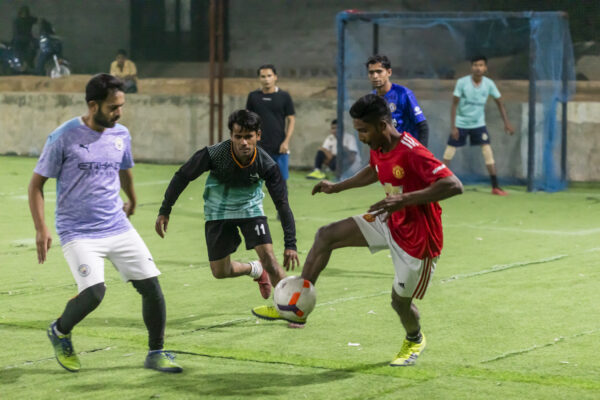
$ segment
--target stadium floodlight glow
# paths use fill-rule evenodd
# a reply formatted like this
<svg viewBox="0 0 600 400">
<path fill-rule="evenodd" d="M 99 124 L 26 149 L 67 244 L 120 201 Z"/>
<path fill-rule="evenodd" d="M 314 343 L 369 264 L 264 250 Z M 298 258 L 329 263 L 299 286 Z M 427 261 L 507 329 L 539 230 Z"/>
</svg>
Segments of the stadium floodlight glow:
<svg viewBox="0 0 600 400">
<path fill-rule="evenodd" d="M 430 133 L 429 148 L 439 159 L 449 134 L 449 117 L 453 83 L 464 70 L 469 58 L 477 54 L 485 54 L 490 60 L 490 67 L 500 79 L 499 89 L 502 93 L 503 80 L 521 95 L 522 101 L 512 108 L 510 117 L 518 119 L 521 135 L 503 148 L 501 131 L 491 133 L 495 150 L 499 144 L 499 177 L 508 183 L 527 183 L 528 191 L 540 190 L 555 191 L 564 189 L 568 180 L 566 150 L 567 120 L 567 103 L 575 92 L 575 75 L 573 49 L 566 12 L 484 12 L 432 13 L 410 12 L 395 13 L 348 10 L 336 14 L 338 43 L 337 64 L 338 93 L 337 104 L 338 136 L 338 176 L 343 178 L 345 169 L 342 142 L 344 128 L 348 134 L 352 130 L 348 109 L 357 98 L 371 91 L 364 63 L 369 56 L 378 53 L 385 54 L 392 60 L 393 80 L 414 90 L 428 120 Z M 466 159 L 451 168 L 465 181 L 475 182 L 484 178 L 484 171 L 479 167 L 481 163 Z M 420 97 L 420 92 L 427 92 L 426 96 Z"/>
</svg>

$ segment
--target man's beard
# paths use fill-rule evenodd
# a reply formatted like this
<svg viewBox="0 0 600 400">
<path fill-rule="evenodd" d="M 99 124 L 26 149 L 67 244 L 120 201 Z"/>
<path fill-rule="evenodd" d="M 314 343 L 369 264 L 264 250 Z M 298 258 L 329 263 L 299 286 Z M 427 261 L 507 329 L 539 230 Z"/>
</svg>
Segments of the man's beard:
<svg viewBox="0 0 600 400">
<path fill-rule="evenodd" d="M 115 126 L 116 122 L 119 118 L 119 117 L 112 121 L 107 118 L 101 111 L 96 112 L 93 117 L 95 123 L 103 127 L 107 128 L 111 128 Z"/>
</svg>

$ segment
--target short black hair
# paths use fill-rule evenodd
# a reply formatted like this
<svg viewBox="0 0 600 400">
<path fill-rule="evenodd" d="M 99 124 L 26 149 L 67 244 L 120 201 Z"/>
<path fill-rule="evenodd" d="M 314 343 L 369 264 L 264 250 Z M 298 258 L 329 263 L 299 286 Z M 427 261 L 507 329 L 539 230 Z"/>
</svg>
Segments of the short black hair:
<svg viewBox="0 0 600 400">
<path fill-rule="evenodd" d="M 104 73 L 94 75 L 86 85 L 86 97 L 85 95 L 86 102 L 94 101 L 101 102 L 106 99 L 110 92 L 115 91 L 124 91 L 124 84 L 120 79 L 112 75 Z"/>
<path fill-rule="evenodd" d="M 392 119 L 391 113 L 385 99 L 375 94 L 367 94 L 358 99 L 352 106 L 349 112 L 352 118 L 361 120 L 370 124 L 376 124 L 379 120 L 384 120 L 389 123 L 391 123 Z"/>
<path fill-rule="evenodd" d="M 120 49 L 117 51 L 117 55 L 122 55 L 126 57 L 127 57 L 127 51 L 123 49 Z"/>
<path fill-rule="evenodd" d="M 277 72 L 275 66 L 272 64 L 264 64 L 266 65 L 261 65 L 257 70 L 257 76 L 260 76 L 260 71 L 263 69 L 270 69 L 272 70 L 274 75 L 277 75 Z"/>
<path fill-rule="evenodd" d="M 261 119 L 258 114 L 248 110 L 244 109 L 240 109 L 235 111 L 231 113 L 228 119 L 228 127 L 231 133 L 233 130 L 233 125 L 236 124 L 240 126 L 243 131 L 251 132 L 253 131 L 258 132 L 261 127 Z"/>
<path fill-rule="evenodd" d="M 472 65 L 474 62 L 479 61 L 483 60 L 487 66 L 487 58 L 483 55 L 479 54 L 474 56 L 470 59 Z"/>
<path fill-rule="evenodd" d="M 333 119 L 331 122 L 331 125 L 335 125 L 333 124 L 337 125 L 337 119 Z"/>
<path fill-rule="evenodd" d="M 391 69 L 391 63 L 387 56 L 379 54 L 375 54 L 375 55 L 369 57 L 365 65 L 368 69 L 369 65 L 380 63 L 386 69 Z"/>
</svg>

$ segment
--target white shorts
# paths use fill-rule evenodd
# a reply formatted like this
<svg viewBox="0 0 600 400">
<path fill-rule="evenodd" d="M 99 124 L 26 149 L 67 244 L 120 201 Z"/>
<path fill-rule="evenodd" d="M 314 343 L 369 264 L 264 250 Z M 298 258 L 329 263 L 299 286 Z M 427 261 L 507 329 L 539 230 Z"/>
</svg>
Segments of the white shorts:
<svg viewBox="0 0 600 400">
<path fill-rule="evenodd" d="M 75 239 L 62 246 L 63 253 L 78 287 L 79 293 L 89 287 L 104 282 L 104 259 L 108 258 L 125 281 L 146 279 L 160 275 L 160 274 L 146 245 L 134 228 L 124 233 L 109 237 L 97 239 Z"/>
<path fill-rule="evenodd" d="M 439 257 L 419 259 L 411 256 L 402 249 L 394 240 L 387 224 L 381 215 L 368 222 L 363 215 L 352 216 L 368 244 L 370 252 L 374 253 L 384 249 L 390 249 L 395 271 L 395 276 L 393 286 L 395 292 L 401 297 L 407 297 L 421 299 L 423 298 L 435 269 L 436 263 Z"/>
</svg>

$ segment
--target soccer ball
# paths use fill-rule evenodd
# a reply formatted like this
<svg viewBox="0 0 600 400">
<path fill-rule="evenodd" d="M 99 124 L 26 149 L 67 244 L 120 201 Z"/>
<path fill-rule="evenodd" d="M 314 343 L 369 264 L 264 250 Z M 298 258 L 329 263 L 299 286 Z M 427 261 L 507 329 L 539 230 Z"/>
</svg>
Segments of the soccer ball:
<svg viewBox="0 0 600 400">
<path fill-rule="evenodd" d="M 309 313 L 314 309 L 316 302 L 316 291 L 313 284 L 309 281 L 297 276 L 289 276 L 282 280 L 276 285 L 273 298 L 274 304 L 282 318 L 292 322 L 304 322 Z"/>
</svg>

